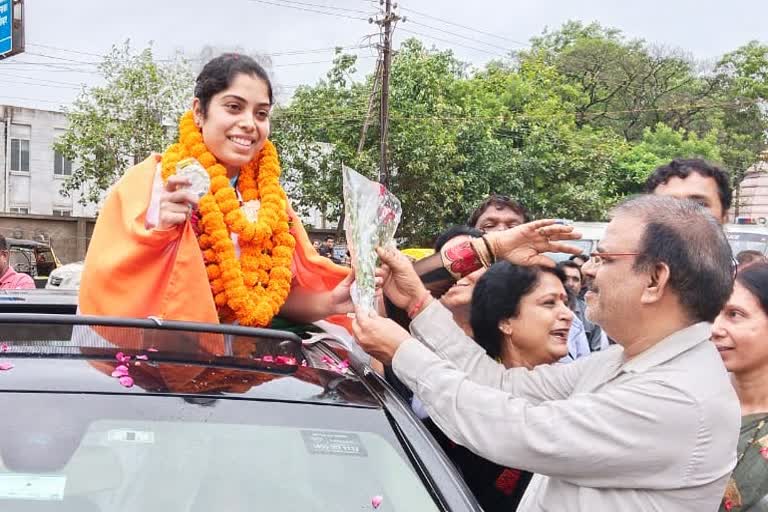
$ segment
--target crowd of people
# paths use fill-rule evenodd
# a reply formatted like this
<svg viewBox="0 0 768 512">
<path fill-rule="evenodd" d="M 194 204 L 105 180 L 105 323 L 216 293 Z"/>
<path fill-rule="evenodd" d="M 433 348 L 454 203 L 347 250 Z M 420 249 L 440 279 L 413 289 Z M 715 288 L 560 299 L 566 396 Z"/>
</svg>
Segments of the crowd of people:
<svg viewBox="0 0 768 512">
<path fill-rule="evenodd" d="M 569 230 L 550 221 L 532 222 L 518 201 L 494 194 L 471 215 L 467 225 L 450 228 L 437 239 L 436 250 L 447 260 L 445 246 L 460 240 L 487 239 L 499 231 L 519 244 L 508 253 L 496 252 L 477 269 L 463 272 L 450 288 L 430 286 L 429 274 L 396 253 L 380 252 L 388 274 L 384 289 L 390 312 L 399 308 L 408 315 L 357 312 L 354 329 L 361 346 L 386 366 L 385 374 L 425 423 L 460 471 L 485 510 L 696 510 L 751 511 L 768 510 L 768 310 L 768 262 L 757 251 L 740 253 L 736 261 L 722 228 L 733 197 L 725 171 L 705 161 L 679 159 L 657 169 L 648 180 L 645 194 L 618 204 L 595 254 L 576 254 L 556 265 L 532 256 L 563 248 L 554 241 L 568 238 Z"/>
<path fill-rule="evenodd" d="M 768 510 L 768 371 L 768 265 L 741 255 L 738 267 L 722 228 L 732 199 L 726 172 L 702 160 L 676 160 L 656 170 L 647 181 L 645 194 L 616 205 L 596 252 L 585 256 L 567 242 L 580 238 L 571 227 L 553 220 L 532 220 L 519 201 L 494 194 L 471 215 L 466 225 L 449 229 L 437 239 L 434 254 L 414 262 L 395 250 L 378 250 L 383 265 L 376 279 L 386 299 L 380 311 L 355 309 L 350 296 L 355 272 L 332 262 L 333 239 L 314 249 L 279 182 L 280 168 L 275 149 L 269 140 L 273 90 L 265 70 L 245 54 L 225 54 L 207 63 L 196 80 L 193 108 L 180 119 L 178 142 L 127 171 L 103 203 L 86 258 L 79 299 L 81 313 L 268 326 L 277 314 L 298 322 L 332 321 L 350 327 L 359 343 L 442 443 L 485 510 L 558 511 L 751 511 Z M 191 158 L 210 179 L 209 190 L 195 190 L 200 177 L 188 174 Z M 557 266 L 544 253 L 570 253 L 574 258 Z"/>
</svg>

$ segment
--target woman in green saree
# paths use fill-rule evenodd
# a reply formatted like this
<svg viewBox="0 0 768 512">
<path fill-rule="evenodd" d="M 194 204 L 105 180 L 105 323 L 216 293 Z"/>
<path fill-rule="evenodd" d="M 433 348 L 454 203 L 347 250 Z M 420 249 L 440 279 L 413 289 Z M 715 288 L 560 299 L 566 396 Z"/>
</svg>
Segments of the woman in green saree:
<svg viewBox="0 0 768 512">
<path fill-rule="evenodd" d="M 737 462 L 720 508 L 720 512 L 768 512 L 768 264 L 762 263 L 749 266 L 739 271 L 732 295 L 713 325 L 712 339 L 718 349 L 727 369 L 731 374 L 733 384 L 740 400 L 742 413 L 742 426 L 737 448 Z"/>
</svg>

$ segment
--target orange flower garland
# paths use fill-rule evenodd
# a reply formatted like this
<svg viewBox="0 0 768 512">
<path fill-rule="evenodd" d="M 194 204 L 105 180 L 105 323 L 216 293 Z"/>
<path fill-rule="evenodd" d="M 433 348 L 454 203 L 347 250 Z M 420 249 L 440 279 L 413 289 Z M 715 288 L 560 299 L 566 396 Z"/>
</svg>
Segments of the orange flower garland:
<svg viewBox="0 0 768 512">
<path fill-rule="evenodd" d="M 291 268 L 295 239 L 289 232 L 286 195 L 279 183 L 280 168 L 275 146 L 269 140 L 252 161 L 242 167 L 238 180 L 238 185 L 243 202 L 260 200 L 260 208 L 255 222 L 251 222 L 244 214 L 236 193 L 227 176 L 226 169 L 206 147 L 199 129 L 194 122 L 192 112 L 187 112 L 181 117 L 179 143 L 171 145 L 162 156 L 162 176 L 165 183 L 176 171 L 176 164 L 183 158 L 194 157 L 207 171 L 211 179 L 210 191 L 199 200 L 202 232 L 198 239 L 204 258 L 212 292 L 222 321 L 237 320 L 241 325 L 266 327 L 284 304 L 291 289 L 292 274 Z M 241 252 L 238 260 L 231 233 L 237 234 Z"/>
</svg>

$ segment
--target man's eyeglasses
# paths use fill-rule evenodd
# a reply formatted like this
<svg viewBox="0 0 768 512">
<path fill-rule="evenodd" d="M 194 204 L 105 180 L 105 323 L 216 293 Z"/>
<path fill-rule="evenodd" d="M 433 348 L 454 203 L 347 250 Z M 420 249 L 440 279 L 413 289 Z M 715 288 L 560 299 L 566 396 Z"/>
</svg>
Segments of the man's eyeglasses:
<svg viewBox="0 0 768 512">
<path fill-rule="evenodd" d="M 598 265 L 602 264 L 604 258 L 608 257 L 608 258 L 628 256 L 637 256 L 641 253 L 637 252 L 620 253 L 600 252 L 594 252 L 589 254 L 590 260 L 593 264 Z M 735 279 L 738 273 L 738 263 L 736 259 L 732 259 L 731 265 L 732 278 Z"/>
<path fill-rule="evenodd" d="M 636 256 L 640 254 L 639 252 L 618 253 L 602 252 L 594 252 L 589 254 L 591 262 L 596 265 L 599 265 L 603 263 L 604 258 L 609 258 L 627 256 Z"/>
</svg>

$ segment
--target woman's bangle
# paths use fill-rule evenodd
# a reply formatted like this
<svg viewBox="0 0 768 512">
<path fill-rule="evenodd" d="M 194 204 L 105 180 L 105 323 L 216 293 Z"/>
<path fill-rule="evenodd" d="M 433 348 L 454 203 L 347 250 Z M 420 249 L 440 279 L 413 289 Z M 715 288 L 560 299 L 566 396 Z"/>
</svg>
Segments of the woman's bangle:
<svg viewBox="0 0 768 512">
<path fill-rule="evenodd" d="M 477 248 L 472 242 L 472 240 L 465 240 L 454 245 L 446 244 L 441 251 L 441 258 L 445 269 L 446 269 L 455 281 L 483 267 L 482 261 L 479 256 Z"/>
<path fill-rule="evenodd" d="M 407 312 L 409 318 L 412 319 L 419 314 L 428 303 L 432 296 L 429 291 L 425 291 L 421 299 L 411 308 Z"/>
<path fill-rule="evenodd" d="M 470 242 L 484 268 L 488 268 L 492 263 L 492 258 L 490 254 L 487 249 L 486 244 L 479 238 L 474 238 Z"/>
<path fill-rule="evenodd" d="M 484 233 L 481 237 L 484 243 L 489 255 L 489 257 L 491 264 L 497 263 L 496 262 L 496 257 L 493 251 L 490 243 L 487 238 L 485 234 Z"/>
</svg>

